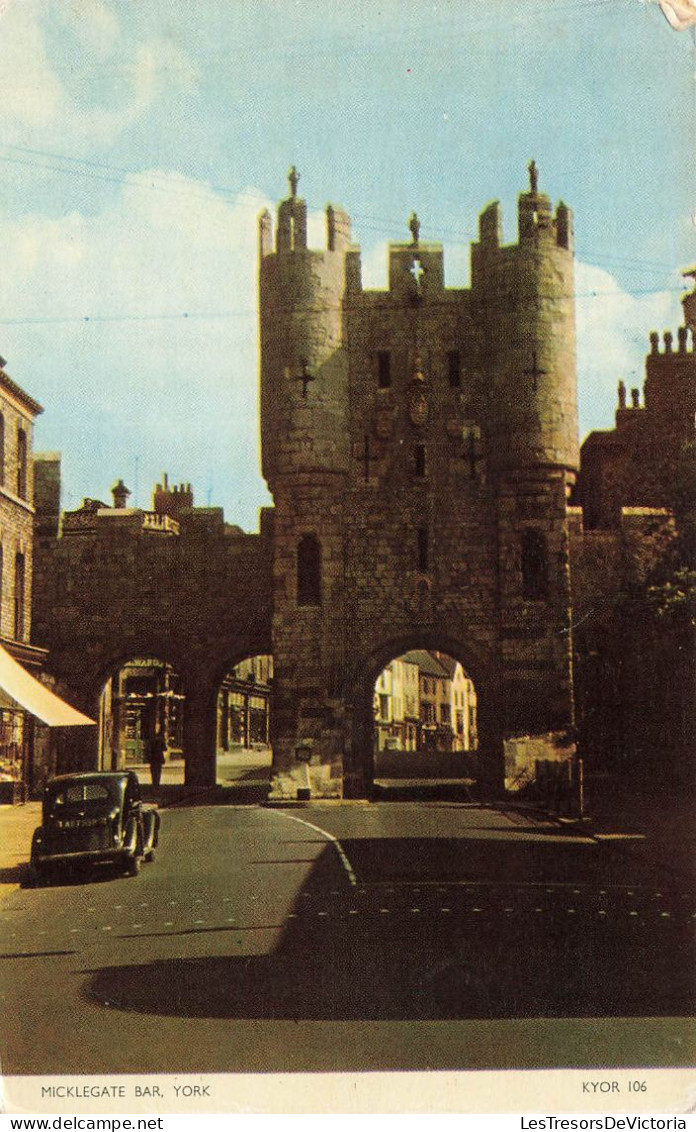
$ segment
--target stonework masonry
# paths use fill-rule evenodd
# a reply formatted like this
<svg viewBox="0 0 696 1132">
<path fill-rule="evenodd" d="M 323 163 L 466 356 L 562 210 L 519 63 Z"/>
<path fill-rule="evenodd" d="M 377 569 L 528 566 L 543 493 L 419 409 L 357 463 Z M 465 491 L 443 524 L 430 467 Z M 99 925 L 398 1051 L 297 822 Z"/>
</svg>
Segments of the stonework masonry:
<svg viewBox="0 0 696 1132">
<path fill-rule="evenodd" d="M 74 704 L 98 719 L 99 697 L 105 682 L 120 666 L 136 657 L 155 657 L 172 665 L 179 674 L 186 697 L 184 745 L 187 756 L 187 782 L 194 786 L 215 784 L 215 730 L 217 693 L 224 676 L 237 662 L 250 655 L 270 653 L 270 514 L 264 513 L 261 535 L 248 535 L 224 523 L 220 509 L 173 506 L 177 514 L 176 534 L 168 515 L 127 508 L 82 507 L 88 521 L 74 522 L 75 512 L 62 518 L 67 531 L 60 532 L 56 488 L 60 476 L 58 456 L 37 462 L 37 512 L 35 572 L 36 592 L 34 634 L 50 651 L 50 668 Z M 96 735 L 74 738 L 72 766 L 96 766 Z"/>
<path fill-rule="evenodd" d="M 683 327 L 676 343 L 652 341 L 643 406 L 620 399 L 615 433 L 592 435 L 583 447 L 583 471 L 574 490 L 578 469 L 572 214 L 563 202 L 553 209 L 532 162 L 529 189 L 519 195 L 516 243 L 502 242 L 500 205 L 490 203 L 480 216 L 468 288 L 445 288 L 442 245 L 421 241 L 418 218 L 410 217 L 411 241 L 390 245 L 388 287 L 377 291 L 362 287 L 359 249 L 352 243 L 349 216 L 333 205 L 326 209 L 326 247 L 307 247 L 307 208 L 292 170 L 289 197 L 259 221 L 262 470 L 275 504 L 263 512 L 259 536 L 228 526 L 217 508 L 195 508 L 189 485 L 157 485 L 152 513 L 128 507 L 126 485 L 116 484 L 113 507 L 88 499 L 79 511 L 60 517 L 58 457 L 37 462 L 34 639 L 49 650 L 49 667 L 73 702 L 93 717 L 104 680 L 134 656 L 154 656 L 175 666 L 186 694 L 184 745 L 187 783 L 209 787 L 215 783 L 215 700 L 222 678 L 238 661 L 255 654 L 273 654 L 271 796 L 289 799 L 308 786 L 314 797 L 369 797 L 373 774 L 375 680 L 389 661 L 413 649 L 433 649 L 457 659 L 474 682 L 478 707 L 478 778 L 481 795 L 492 796 L 553 762 L 566 763 L 569 779 L 577 772 L 576 724 L 586 750 L 621 744 L 621 710 L 635 709 L 651 728 L 659 716 L 641 672 L 632 674 L 621 653 L 627 629 L 612 613 L 626 587 L 645 577 L 675 530 L 667 485 L 693 413 L 693 352 Z M 659 655 L 635 644 L 636 665 Z M 93 766 L 96 753 L 85 748 L 76 759 Z"/>
<path fill-rule="evenodd" d="M 480 716 L 480 774 L 489 792 L 503 787 L 505 738 L 544 734 L 567 749 L 567 734 L 573 727 L 567 498 L 578 465 L 571 212 L 561 203 L 554 212 L 535 180 L 519 199 L 517 244 L 503 246 L 499 205 L 490 205 L 481 216 L 479 240 L 472 248 L 472 287 L 445 289 L 442 246 L 421 242 L 415 217 L 411 242 L 389 247 L 389 289 L 371 292 L 362 288 L 359 249 L 351 244 L 349 218 L 337 208 L 328 208 L 326 249 L 307 248 L 305 202 L 296 195 L 296 180 L 278 210 L 275 234 L 267 212 L 260 219 L 261 398 L 263 470 L 275 503 L 273 643 L 275 666 L 274 793 L 291 795 L 299 779 L 295 752 L 311 743 L 310 776 L 314 793 L 362 795 L 369 789 L 372 757 L 372 692 L 375 678 L 386 662 L 410 648 L 436 648 L 458 658 L 476 683 Z M 320 549 L 321 582 L 313 603 L 299 604 L 300 543 L 314 538 Z M 525 545 L 536 555 L 535 584 L 525 586 Z"/>
</svg>

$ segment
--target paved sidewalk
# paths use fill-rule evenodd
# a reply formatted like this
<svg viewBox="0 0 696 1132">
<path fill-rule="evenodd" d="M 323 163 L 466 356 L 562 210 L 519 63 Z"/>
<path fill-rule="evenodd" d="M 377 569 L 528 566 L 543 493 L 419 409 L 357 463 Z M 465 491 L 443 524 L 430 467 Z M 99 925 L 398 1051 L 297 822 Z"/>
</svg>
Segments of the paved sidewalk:
<svg viewBox="0 0 696 1132">
<path fill-rule="evenodd" d="M 33 831 L 40 824 L 41 802 L 29 802 L 16 805 L 0 805 L 0 902 L 15 890 L 22 880 L 29 858 Z"/>
</svg>

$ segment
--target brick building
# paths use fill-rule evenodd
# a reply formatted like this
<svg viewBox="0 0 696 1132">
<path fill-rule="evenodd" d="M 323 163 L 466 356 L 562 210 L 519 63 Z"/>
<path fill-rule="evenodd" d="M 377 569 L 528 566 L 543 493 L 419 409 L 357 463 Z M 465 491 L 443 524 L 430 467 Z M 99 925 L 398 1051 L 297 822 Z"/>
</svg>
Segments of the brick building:
<svg viewBox="0 0 696 1132">
<path fill-rule="evenodd" d="M 32 643 L 32 601 L 34 522 L 34 477 L 33 432 L 36 418 L 43 410 L 36 400 L 14 382 L 4 369 L 5 361 L 0 358 L 0 801 L 6 801 L 25 796 L 54 768 L 60 746 L 66 745 L 67 733 L 62 726 L 91 722 L 75 712 L 43 685 L 53 682 L 42 672 L 47 652 Z M 46 725 L 61 725 L 62 741 L 50 741 Z"/>
<path fill-rule="evenodd" d="M 592 432 L 582 445 L 580 470 L 571 515 L 571 556 L 573 568 L 575 675 L 581 743 L 588 764 L 661 781 L 692 782 L 696 736 L 693 690 L 696 685 L 696 645 L 693 620 L 696 535 L 694 524 L 696 365 L 693 339 L 696 317 L 696 289 L 683 297 L 684 325 L 674 335 L 651 333 L 642 400 L 639 388 L 631 391 L 630 404 L 620 381 L 614 430 Z M 665 584 L 680 599 L 670 615 L 661 608 L 661 586 Z"/>
<path fill-rule="evenodd" d="M 614 430 L 591 432 L 581 447 L 581 472 L 573 498 L 583 510 L 585 527 L 611 529 L 620 525 L 621 511 L 624 507 L 665 508 L 673 505 L 687 446 L 693 440 L 696 415 L 696 370 L 693 347 L 689 348 L 689 328 L 685 325 L 678 329 L 676 351 L 671 331 L 665 332 L 662 345 L 656 331 L 651 334 L 642 401 L 639 388 L 632 389 L 629 404 L 623 380 L 618 383 L 618 399 Z"/>
</svg>

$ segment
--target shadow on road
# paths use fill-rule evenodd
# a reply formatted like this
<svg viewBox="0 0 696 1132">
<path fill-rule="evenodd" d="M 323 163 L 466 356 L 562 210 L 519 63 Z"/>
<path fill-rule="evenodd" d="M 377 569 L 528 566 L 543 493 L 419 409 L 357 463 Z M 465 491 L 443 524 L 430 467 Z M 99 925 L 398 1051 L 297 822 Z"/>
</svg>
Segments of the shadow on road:
<svg viewBox="0 0 696 1132">
<path fill-rule="evenodd" d="M 341 843 L 362 883 L 350 887 L 331 846 L 326 847 L 297 899 L 277 948 L 270 955 L 241 956 L 252 933 L 265 925 L 248 923 L 224 928 L 229 939 L 229 955 L 203 958 L 170 958 L 137 965 L 106 967 L 91 971 L 86 993 L 111 1007 L 151 1014 L 200 1018 L 339 1020 L 419 1020 L 690 1015 L 694 1001 L 692 909 L 660 919 L 667 900 L 680 894 L 661 892 L 658 906 L 646 875 L 630 881 L 644 888 L 627 889 L 612 856 L 600 845 L 583 846 L 583 885 L 570 889 L 569 878 L 578 873 L 578 845 L 401 837 L 387 840 L 355 839 Z M 608 884 L 624 885 L 610 894 Z"/>
</svg>

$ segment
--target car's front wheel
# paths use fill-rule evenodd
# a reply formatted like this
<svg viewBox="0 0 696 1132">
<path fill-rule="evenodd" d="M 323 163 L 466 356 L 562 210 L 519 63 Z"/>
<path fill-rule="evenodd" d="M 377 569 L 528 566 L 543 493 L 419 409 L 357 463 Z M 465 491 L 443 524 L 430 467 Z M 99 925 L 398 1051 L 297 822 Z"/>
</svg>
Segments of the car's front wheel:
<svg viewBox="0 0 696 1132">
<path fill-rule="evenodd" d="M 141 830 L 137 827 L 131 829 L 131 834 L 128 839 L 130 846 L 125 855 L 125 870 L 127 875 L 132 876 L 138 875 L 143 854 L 143 848 Z"/>
</svg>

